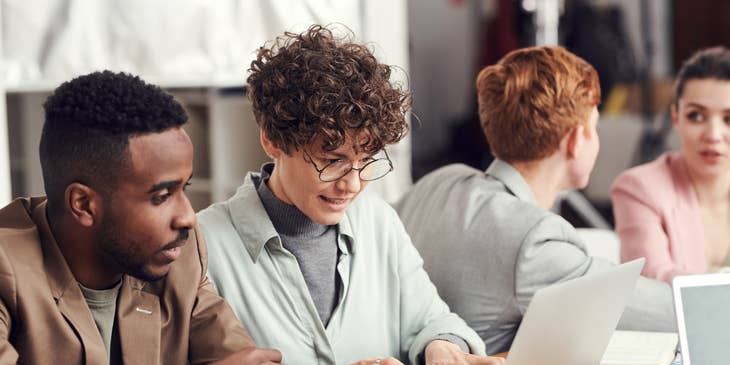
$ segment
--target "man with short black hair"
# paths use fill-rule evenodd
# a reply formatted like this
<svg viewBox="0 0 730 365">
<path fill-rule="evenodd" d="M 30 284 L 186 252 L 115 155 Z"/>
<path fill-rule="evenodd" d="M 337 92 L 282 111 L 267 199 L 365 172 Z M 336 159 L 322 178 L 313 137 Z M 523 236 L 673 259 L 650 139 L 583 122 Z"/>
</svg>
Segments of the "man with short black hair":
<svg viewBox="0 0 730 365">
<path fill-rule="evenodd" d="M 188 120 L 184 110 L 170 95 L 134 76 L 104 71 L 79 77 L 58 87 L 45 103 L 45 121 L 40 146 L 40 156 L 47 198 L 18 198 L 0 211 L 0 363 L 57 364 L 108 364 L 131 363 L 200 364 L 223 360 L 231 364 L 278 362 L 281 356 L 277 351 L 257 349 L 248 334 L 235 318 L 230 308 L 216 293 L 206 276 L 207 258 L 206 246 L 196 229 L 196 217 L 184 192 L 192 174 L 193 145 L 181 126 Z"/>
</svg>

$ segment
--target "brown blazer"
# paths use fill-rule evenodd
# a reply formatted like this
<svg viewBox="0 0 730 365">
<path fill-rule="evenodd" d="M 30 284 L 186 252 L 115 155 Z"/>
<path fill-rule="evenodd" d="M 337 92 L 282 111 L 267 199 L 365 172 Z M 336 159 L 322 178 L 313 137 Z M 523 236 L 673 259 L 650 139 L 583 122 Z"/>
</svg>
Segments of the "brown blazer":
<svg viewBox="0 0 730 365">
<path fill-rule="evenodd" d="M 0 364 L 106 364 L 107 354 L 100 335 L 80 289 L 52 235 L 45 215 L 46 207 L 45 198 L 19 198 L 0 210 Z M 224 300 L 216 294 L 212 285 L 206 277 L 207 253 L 203 239 L 195 229 L 178 259 L 172 265 L 167 277 L 157 282 L 145 282 L 129 276 L 124 276 L 118 299 L 116 321 L 124 364 L 201 364 L 221 359 L 254 343 Z"/>
</svg>

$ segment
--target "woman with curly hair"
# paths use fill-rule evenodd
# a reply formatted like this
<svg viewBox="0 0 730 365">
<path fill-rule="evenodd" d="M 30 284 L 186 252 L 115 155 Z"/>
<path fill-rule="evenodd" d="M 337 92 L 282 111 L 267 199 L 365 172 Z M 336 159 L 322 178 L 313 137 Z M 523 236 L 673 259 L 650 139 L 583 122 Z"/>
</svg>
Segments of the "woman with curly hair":
<svg viewBox="0 0 730 365">
<path fill-rule="evenodd" d="M 284 363 L 299 364 L 398 364 L 402 361 L 431 364 L 495 364 L 502 360 L 483 357 L 484 343 L 440 298 L 422 267 L 422 261 L 392 208 L 372 194 L 359 194 L 369 183 L 392 172 L 393 166 L 385 147 L 399 141 L 409 129 L 404 115 L 410 107 L 410 94 L 390 82 L 391 68 L 378 62 L 366 46 L 335 37 L 329 29 L 315 25 L 302 34 L 286 33 L 269 46 L 261 48 L 251 65 L 247 91 L 260 129 L 261 145 L 274 162 L 265 164 L 259 173 L 250 173 L 235 195 L 226 202 L 216 204 L 199 213 L 199 221 L 210 246 L 209 275 L 259 345 L 281 350 Z"/>
</svg>

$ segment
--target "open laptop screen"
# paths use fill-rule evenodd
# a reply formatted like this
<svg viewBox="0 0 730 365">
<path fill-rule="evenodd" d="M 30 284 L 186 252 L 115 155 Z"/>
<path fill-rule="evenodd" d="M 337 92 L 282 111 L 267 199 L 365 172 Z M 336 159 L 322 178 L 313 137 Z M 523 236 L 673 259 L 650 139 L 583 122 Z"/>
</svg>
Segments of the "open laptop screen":
<svg viewBox="0 0 730 365">
<path fill-rule="evenodd" d="M 730 274 L 710 274 L 678 277 L 674 279 L 675 307 L 677 315 L 682 356 L 684 365 L 728 365 L 730 357 Z"/>
<path fill-rule="evenodd" d="M 530 303 L 512 344 L 507 359 L 507 365 L 582 365 L 599 363 L 628 300 L 634 289 L 645 260 L 638 259 L 598 272 L 594 272 L 576 279 L 569 280 L 544 287 L 537 291 Z"/>
</svg>

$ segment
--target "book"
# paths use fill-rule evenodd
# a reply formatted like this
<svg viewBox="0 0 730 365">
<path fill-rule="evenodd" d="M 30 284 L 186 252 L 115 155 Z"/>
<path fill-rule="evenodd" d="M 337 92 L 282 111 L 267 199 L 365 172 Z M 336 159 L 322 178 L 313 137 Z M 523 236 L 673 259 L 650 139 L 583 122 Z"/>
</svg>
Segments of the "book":
<svg viewBox="0 0 730 365">
<path fill-rule="evenodd" d="M 609 343 L 601 361 L 599 365 L 668 365 L 672 363 L 675 358 L 678 340 L 677 333 L 657 332 L 625 331 L 615 331 Z"/>
</svg>

